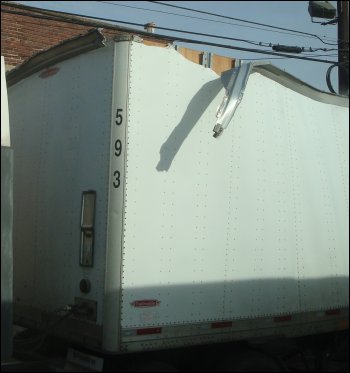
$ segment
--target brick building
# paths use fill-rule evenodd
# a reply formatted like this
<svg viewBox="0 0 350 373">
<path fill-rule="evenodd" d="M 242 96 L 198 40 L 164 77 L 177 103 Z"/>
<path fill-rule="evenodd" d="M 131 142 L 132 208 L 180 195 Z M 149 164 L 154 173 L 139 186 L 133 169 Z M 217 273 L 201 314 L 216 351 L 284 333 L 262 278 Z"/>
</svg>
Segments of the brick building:
<svg viewBox="0 0 350 373">
<path fill-rule="evenodd" d="M 10 70 L 23 62 L 38 52 L 48 49 L 64 41 L 86 33 L 90 30 L 96 28 L 103 29 L 103 33 L 107 38 L 111 38 L 117 35 L 128 35 L 133 34 L 141 37 L 144 44 L 153 45 L 164 47 L 171 43 L 170 39 L 161 39 L 150 33 L 117 26 L 87 18 L 69 15 L 5 1 L 1 1 L 1 55 L 5 57 L 6 70 Z M 224 71 L 234 67 L 234 60 L 230 58 L 216 55 L 210 55 L 210 67 L 219 74 Z M 179 52 L 192 61 L 201 64 L 207 64 L 207 54 L 202 52 L 186 48 L 178 48 Z"/>
</svg>

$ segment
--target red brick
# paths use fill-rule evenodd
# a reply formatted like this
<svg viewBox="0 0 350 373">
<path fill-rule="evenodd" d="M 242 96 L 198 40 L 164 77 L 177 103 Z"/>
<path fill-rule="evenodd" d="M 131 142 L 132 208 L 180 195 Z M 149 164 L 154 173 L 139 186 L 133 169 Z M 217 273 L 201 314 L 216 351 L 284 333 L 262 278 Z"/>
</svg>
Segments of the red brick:
<svg viewBox="0 0 350 373">
<path fill-rule="evenodd" d="M 28 16 L 29 15 L 38 13 L 24 9 L 14 9 L 28 14 L 27 16 L 23 15 L 18 15 L 1 12 L 1 49 L 2 53 L 6 58 L 6 62 L 16 65 L 38 51 L 46 49 L 55 45 L 63 41 L 85 33 L 94 27 L 83 25 L 75 24 L 68 22 L 63 22 L 41 19 Z M 115 35 L 120 32 L 111 30 L 106 30 L 106 35 Z M 2 9 L 14 10 L 13 7 L 2 4 Z"/>
</svg>

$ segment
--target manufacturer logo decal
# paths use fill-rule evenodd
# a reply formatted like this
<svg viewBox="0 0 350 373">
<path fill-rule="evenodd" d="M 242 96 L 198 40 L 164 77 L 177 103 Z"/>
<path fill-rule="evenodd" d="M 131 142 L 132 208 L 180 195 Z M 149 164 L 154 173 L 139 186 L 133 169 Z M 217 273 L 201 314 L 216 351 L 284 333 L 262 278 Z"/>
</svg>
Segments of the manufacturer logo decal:
<svg viewBox="0 0 350 373">
<path fill-rule="evenodd" d="M 54 68 L 49 68 L 43 71 L 39 76 L 40 78 L 44 79 L 54 75 L 59 71 L 59 68 L 57 67 L 52 67 Z"/>
<path fill-rule="evenodd" d="M 160 303 L 160 301 L 158 300 L 151 299 L 147 300 L 136 300 L 130 303 L 133 307 L 139 308 L 154 307 L 159 305 Z"/>
</svg>

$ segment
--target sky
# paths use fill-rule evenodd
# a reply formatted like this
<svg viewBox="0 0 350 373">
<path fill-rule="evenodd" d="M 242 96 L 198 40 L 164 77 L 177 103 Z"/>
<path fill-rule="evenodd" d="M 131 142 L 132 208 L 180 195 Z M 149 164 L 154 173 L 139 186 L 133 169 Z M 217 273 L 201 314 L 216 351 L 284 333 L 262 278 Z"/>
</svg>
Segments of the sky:
<svg viewBox="0 0 350 373">
<path fill-rule="evenodd" d="M 139 23 L 143 25 L 149 22 L 154 22 L 157 26 L 247 40 L 258 43 L 263 42 L 262 46 L 248 43 L 196 35 L 192 35 L 156 29 L 155 33 L 206 41 L 240 47 L 273 51 L 269 45 L 276 44 L 309 48 L 314 49 L 318 48 L 337 49 L 337 25 L 331 25 L 323 26 L 317 23 L 312 23 L 308 10 L 308 1 L 165 1 L 164 3 L 218 14 L 222 15 L 304 32 L 316 35 L 320 38 L 313 36 L 293 33 L 209 15 L 192 12 L 188 10 L 179 9 L 147 1 L 17 1 L 15 2 L 46 9 L 64 11 L 86 16 L 104 17 L 121 21 Z M 311 85 L 327 92 L 326 73 L 328 68 L 332 64 L 307 61 L 234 50 L 201 45 L 177 43 L 180 45 L 242 60 L 243 64 L 252 60 L 266 60 Z M 337 62 L 337 50 L 324 51 L 304 52 L 303 56 L 329 60 Z M 338 90 L 337 77 L 338 68 L 333 68 L 331 78 L 334 89 Z M 143 28 L 132 25 L 130 28 L 143 30 Z M 336 1 L 329 2 L 336 8 Z M 314 21 L 324 21 L 319 18 Z M 124 27 L 129 27 L 124 24 L 119 24 Z"/>
</svg>

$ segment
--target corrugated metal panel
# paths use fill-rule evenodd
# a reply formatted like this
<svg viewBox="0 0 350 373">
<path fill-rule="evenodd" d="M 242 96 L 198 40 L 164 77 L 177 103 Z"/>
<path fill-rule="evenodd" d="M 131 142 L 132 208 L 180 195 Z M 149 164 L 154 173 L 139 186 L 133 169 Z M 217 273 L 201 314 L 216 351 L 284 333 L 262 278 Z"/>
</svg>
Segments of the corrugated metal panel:
<svg viewBox="0 0 350 373">
<path fill-rule="evenodd" d="M 14 188 L 15 196 L 14 217 L 16 222 L 14 234 L 14 260 L 16 264 L 14 291 L 16 300 L 19 304 L 31 306 L 43 311 L 53 312 L 67 304 L 73 304 L 75 297 L 84 297 L 98 302 L 97 324 L 101 325 L 105 283 L 105 263 L 110 133 L 112 106 L 113 63 L 114 59 L 113 48 L 102 48 L 61 62 L 54 66 L 57 70 L 56 74 L 48 77 L 42 77 L 40 71 L 11 87 L 9 91 L 10 110 L 13 121 L 13 145 L 15 149 L 15 179 Z M 93 267 L 79 267 L 80 249 L 80 227 L 82 192 L 88 190 L 96 191 L 95 241 Z M 87 294 L 80 293 L 79 284 L 81 279 L 88 279 L 91 283 L 91 291 Z"/>
<path fill-rule="evenodd" d="M 13 149 L 1 146 L 1 361 L 8 359 L 12 356 L 13 313 Z"/>
<path fill-rule="evenodd" d="M 51 73 L 33 75 L 11 87 L 13 118 L 17 128 L 14 135 L 18 163 L 16 187 L 17 257 L 20 272 L 15 289 L 17 303 L 32 307 L 38 321 L 42 310 L 50 312 L 72 301 L 77 295 L 98 301 L 96 330 L 103 330 L 104 348 L 113 352 L 119 351 L 120 326 L 125 329 L 139 328 L 143 339 L 149 327 L 161 340 L 164 327 L 178 324 L 199 325 L 238 319 L 250 319 L 259 322 L 257 318 L 295 313 L 346 306 L 348 282 L 348 100 L 316 91 L 274 67 L 264 67 L 250 75 L 244 96 L 225 132 L 217 139 L 212 136 L 217 110 L 224 96 L 229 73 L 219 78 L 212 70 L 189 62 L 171 48 L 148 47 L 133 41 L 129 57 L 128 41 L 113 54 L 113 48 L 104 48 L 71 58 L 52 67 Z M 79 268 L 81 191 L 90 189 L 97 190 L 95 259 L 93 268 Z M 91 281 L 91 293 L 85 296 L 79 293 L 79 281 L 82 277 Z M 122 213 L 125 229 L 121 232 Z"/>
<path fill-rule="evenodd" d="M 224 82 L 209 71 L 180 59 L 172 50 L 148 49 L 133 43 L 130 76 L 130 96 L 126 190 L 126 214 L 123 271 L 123 327 L 138 327 L 241 318 L 252 318 L 289 312 L 301 312 L 347 305 L 348 256 L 346 226 L 348 219 L 346 201 L 348 192 L 342 181 L 347 169 L 348 159 L 344 151 L 348 137 L 348 110 L 341 106 L 331 107 L 319 101 L 347 104 L 336 97 L 311 91 L 310 87 L 300 87 L 300 82 L 273 70 L 274 80 L 256 72 L 249 77 L 244 97 L 225 133 L 218 139 L 212 138 L 211 131 L 217 109 L 224 95 Z M 157 306 L 144 308 L 133 307 L 134 301 L 141 299 L 158 300 Z M 339 294 L 333 294 L 336 286 Z"/>
</svg>

